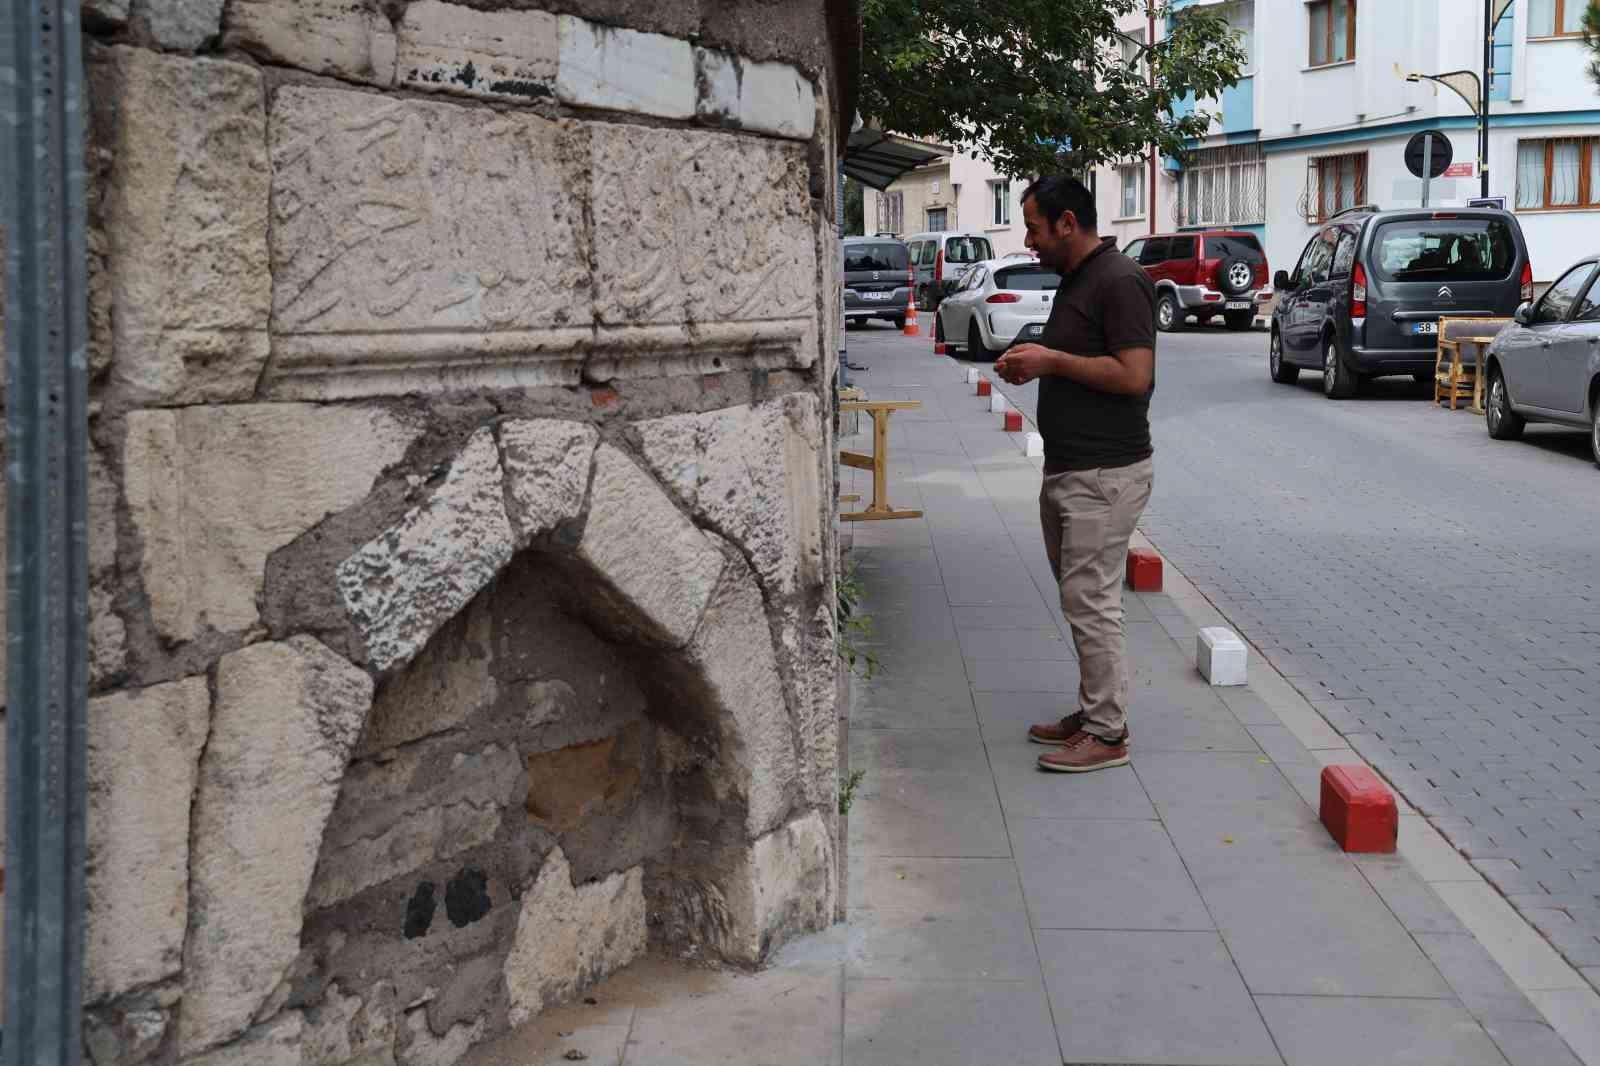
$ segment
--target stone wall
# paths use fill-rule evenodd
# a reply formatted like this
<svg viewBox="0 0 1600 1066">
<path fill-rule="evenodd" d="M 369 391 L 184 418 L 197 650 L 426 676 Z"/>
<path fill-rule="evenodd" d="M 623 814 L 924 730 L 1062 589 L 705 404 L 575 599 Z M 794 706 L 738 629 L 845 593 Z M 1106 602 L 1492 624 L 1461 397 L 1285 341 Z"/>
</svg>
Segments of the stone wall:
<svg viewBox="0 0 1600 1066">
<path fill-rule="evenodd" d="M 826 407 L 838 321 L 832 203 L 837 41 L 823 0 L 497 3 L 492 0 L 88 0 L 92 431 L 89 957 L 85 1040 L 97 1065 L 155 1063 L 449 1066 L 468 1046 L 571 996 L 649 947 L 755 965 L 787 937 L 832 921 L 838 880 L 831 429 Z"/>
</svg>

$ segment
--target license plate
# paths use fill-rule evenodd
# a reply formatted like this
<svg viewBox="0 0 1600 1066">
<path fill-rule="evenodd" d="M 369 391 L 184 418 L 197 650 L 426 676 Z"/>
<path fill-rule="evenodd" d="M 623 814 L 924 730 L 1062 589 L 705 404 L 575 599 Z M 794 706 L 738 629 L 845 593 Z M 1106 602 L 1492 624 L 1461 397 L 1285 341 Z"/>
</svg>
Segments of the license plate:
<svg viewBox="0 0 1600 1066">
<path fill-rule="evenodd" d="M 888 300 L 892 294 L 885 292 L 868 292 L 861 294 L 863 299 L 871 301 L 881 301 Z"/>
<path fill-rule="evenodd" d="M 1437 322 L 1414 322 L 1411 326 L 1411 331 L 1413 335 L 1436 335 L 1438 330 L 1438 326 Z"/>
<path fill-rule="evenodd" d="M 1250 301 L 1230 301 L 1225 303 L 1225 310 L 1232 311 L 1249 310 L 1253 307 Z"/>
<path fill-rule="evenodd" d="M 1025 326 L 1022 332 L 1022 336 L 1027 337 L 1034 338 L 1042 336 L 1044 325 L 1035 323 Z"/>
</svg>

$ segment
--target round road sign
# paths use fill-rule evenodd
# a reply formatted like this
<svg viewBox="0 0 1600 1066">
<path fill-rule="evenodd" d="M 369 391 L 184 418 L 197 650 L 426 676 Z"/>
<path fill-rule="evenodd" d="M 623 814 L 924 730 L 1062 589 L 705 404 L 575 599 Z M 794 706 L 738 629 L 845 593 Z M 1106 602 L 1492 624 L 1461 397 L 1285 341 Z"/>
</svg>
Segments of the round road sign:
<svg viewBox="0 0 1600 1066">
<path fill-rule="evenodd" d="M 1426 130 L 1413 135 L 1405 148 L 1405 161 L 1408 169 L 1414 176 L 1423 177 L 1424 146 L 1428 140 L 1432 138 L 1429 178 L 1439 178 L 1452 163 L 1453 149 L 1450 139 L 1440 130 Z"/>
</svg>

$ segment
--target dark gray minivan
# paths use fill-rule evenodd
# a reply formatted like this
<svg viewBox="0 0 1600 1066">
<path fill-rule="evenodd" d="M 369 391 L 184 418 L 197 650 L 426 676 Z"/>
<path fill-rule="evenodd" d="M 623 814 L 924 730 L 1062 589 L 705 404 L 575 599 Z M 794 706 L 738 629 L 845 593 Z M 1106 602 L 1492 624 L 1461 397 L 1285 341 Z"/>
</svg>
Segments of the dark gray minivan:
<svg viewBox="0 0 1600 1066">
<path fill-rule="evenodd" d="M 889 321 L 899 328 L 904 328 L 910 297 L 910 257 L 906 242 L 886 237 L 848 237 L 843 240 L 843 258 L 844 310 L 847 326 L 855 326 L 875 317 Z"/>
<path fill-rule="evenodd" d="M 1274 381 L 1293 384 L 1301 369 L 1321 370 L 1325 395 L 1338 399 L 1354 396 L 1362 382 L 1377 376 L 1408 374 L 1429 381 L 1435 372 L 1438 322 L 1441 317 L 1511 317 L 1521 303 L 1532 299 L 1533 277 L 1522 230 L 1512 213 L 1491 209 L 1391 210 L 1358 206 L 1332 217 L 1308 242 L 1292 274 L 1279 270 L 1274 283 L 1279 295 L 1271 326 L 1269 368 Z"/>
</svg>

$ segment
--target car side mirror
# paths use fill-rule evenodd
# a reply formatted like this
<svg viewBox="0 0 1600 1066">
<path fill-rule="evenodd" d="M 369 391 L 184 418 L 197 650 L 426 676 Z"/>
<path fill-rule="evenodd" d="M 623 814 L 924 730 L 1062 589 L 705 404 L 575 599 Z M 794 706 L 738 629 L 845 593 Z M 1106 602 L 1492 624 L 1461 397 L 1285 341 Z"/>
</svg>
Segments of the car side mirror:
<svg viewBox="0 0 1600 1066">
<path fill-rule="evenodd" d="M 1525 326 L 1529 325 L 1532 319 L 1533 305 L 1527 302 L 1523 302 L 1516 310 L 1514 314 L 1514 319 L 1517 324 Z"/>
<path fill-rule="evenodd" d="M 1281 269 L 1276 272 L 1274 279 L 1274 288 L 1285 291 L 1292 291 L 1296 286 L 1287 271 Z"/>
</svg>

